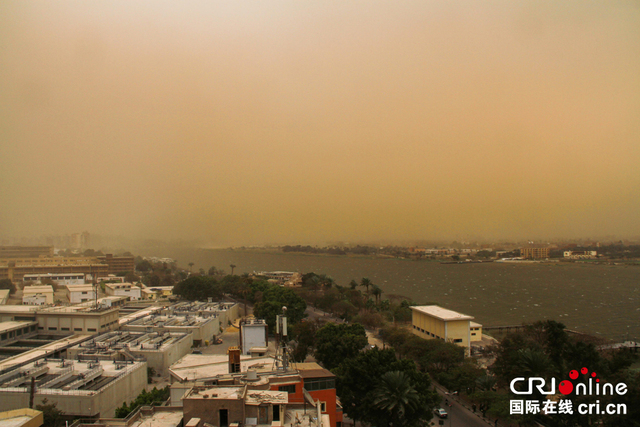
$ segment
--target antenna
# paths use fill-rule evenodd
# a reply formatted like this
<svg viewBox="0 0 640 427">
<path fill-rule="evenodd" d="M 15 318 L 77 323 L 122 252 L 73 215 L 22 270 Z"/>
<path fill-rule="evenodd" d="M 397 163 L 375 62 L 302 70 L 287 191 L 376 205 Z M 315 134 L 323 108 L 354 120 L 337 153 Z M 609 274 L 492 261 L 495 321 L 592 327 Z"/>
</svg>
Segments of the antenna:
<svg viewBox="0 0 640 427">
<path fill-rule="evenodd" d="M 283 315 L 276 315 L 276 334 L 278 343 L 275 358 L 276 369 L 282 368 L 286 372 L 289 368 L 289 351 L 287 347 L 287 320 L 286 313 L 287 307 L 283 305 L 282 309 Z"/>
</svg>

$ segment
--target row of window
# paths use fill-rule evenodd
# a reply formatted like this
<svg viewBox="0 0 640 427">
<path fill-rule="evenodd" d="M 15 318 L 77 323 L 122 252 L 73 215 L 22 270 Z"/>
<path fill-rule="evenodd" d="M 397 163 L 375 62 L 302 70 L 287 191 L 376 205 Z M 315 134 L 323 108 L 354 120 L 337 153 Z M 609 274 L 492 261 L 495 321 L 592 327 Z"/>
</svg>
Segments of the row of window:
<svg viewBox="0 0 640 427">
<path fill-rule="evenodd" d="M 97 328 L 87 328 L 88 333 L 89 332 L 97 332 Z M 59 329 L 56 327 L 48 327 L 49 332 L 50 331 L 56 331 Z M 70 327 L 61 327 L 60 330 L 63 331 L 70 331 Z M 73 330 L 76 332 L 81 332 L 84 330 L 81 328 L 74 328 Z M 38 327 L 39 330 L 44 330 L 44 327 Z"/>
<path fill-rule="evenodd" d="M 34 325 L 29 326 L 31 327 L 26 327 L 12 331 L 7 332 L 0 335 L 0 340 L 4 341 L 5 340 L 9 338 L 12 338 L 23 335 L 36 330 L 36 326 Z"/>
</svg>

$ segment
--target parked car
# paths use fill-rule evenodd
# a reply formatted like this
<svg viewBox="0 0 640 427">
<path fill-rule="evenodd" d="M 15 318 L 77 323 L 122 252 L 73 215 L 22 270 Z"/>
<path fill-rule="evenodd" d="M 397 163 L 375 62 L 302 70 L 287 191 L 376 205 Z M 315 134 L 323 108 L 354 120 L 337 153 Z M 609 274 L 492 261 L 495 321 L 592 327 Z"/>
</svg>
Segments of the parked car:
<svg viewBox="0 0 640 427">
<path fill-rule="evenodd" d="M 446 418 L 448 417 L 448 413 L 442 408 L 438 408 L 440 409 L 435 410 L 436 415 L 437 415 L 441 418 Z"/>
</svg>

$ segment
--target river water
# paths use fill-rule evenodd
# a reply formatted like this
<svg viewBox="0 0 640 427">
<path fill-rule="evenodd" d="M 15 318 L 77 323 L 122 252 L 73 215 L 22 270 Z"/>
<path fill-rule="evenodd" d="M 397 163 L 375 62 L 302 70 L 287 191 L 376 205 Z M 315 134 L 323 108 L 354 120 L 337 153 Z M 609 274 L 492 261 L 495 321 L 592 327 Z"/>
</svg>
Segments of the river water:
<svg viewBox="0 0 640 427">
<path fill-rule="evenodd" d="M 339 285 L 347 285 L 352 278 L 357 281 L 366 276 L 374 283 L 380 286 L 385 294 L 400 294 L 420 303 L 434 303 L 475 317 L 476 321 L 486 326 L 513 325 L 544 319 L 552 319 L 563 323 L 570 329 L 618 340 L 633 339 L 640 341 L 640 267 L 559 263 L 547 264 L 527 264 L 493 263 L 452 265 L 431 261 L 418 261 L 390 258 L 356 257 L 246 251 L 240 250 L 167 248 L 141 251 L 143 255 L 175 258 L 181 267 L 188 268 L 188 262 L 194 262 L 194 270 L 215 266 L 230 273 L 230 264 L 236 265 L 235 273 L 276 270 L 324 273 L 333 277 Z"/>
</svg>

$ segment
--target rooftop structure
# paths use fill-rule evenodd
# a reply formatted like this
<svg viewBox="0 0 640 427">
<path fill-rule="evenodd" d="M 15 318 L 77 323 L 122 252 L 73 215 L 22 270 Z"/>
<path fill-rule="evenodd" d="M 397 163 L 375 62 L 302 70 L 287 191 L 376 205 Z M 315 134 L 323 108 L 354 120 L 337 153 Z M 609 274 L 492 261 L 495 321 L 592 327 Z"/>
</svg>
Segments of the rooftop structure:
<svg viewBox="0 0 640 427">
<path fill-rule="evenodd" d="M 190 351 L 193 344 L 193 338 L 191 334 L 154 332 L 148 333 L 121 331 L 114 331 L 91 339 L 71 348 L 67 352 L 69 358 L 83 360 L 134 360 L 139 358 L 147 361 L 148 366 L 154 369 L 156 373 L 162 376 L 166 375 L 170 366 Z"/>
<path fill-rule="evenodd" d="M 266 322 L 262 319 L 251 318 L 240 322 L 240 347 L 243 355 L 252 355 L 261 356 L 266 353 L 268 345 L 268 328 Z"/>
<path fill-rule="evenodd" d="M 117 407 L 124 401 L 131 401 L 143 390 L 147 382 L 147 362 L 113 362 L 109 361 L 91 362 L 82 362 L 60 359 L 44 359 L 0 375 L 0 409 L 5 410 L 18 409 L 29 405 L 29 390 L 32 376 L 36 384 L 35 403 L 40 404 L 43 399 L 56 404 L 58 409 L 72 416 L 113 416 Z"/>
</svg>

